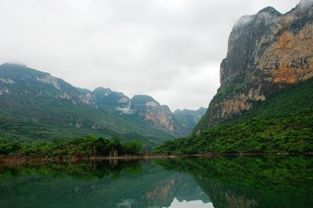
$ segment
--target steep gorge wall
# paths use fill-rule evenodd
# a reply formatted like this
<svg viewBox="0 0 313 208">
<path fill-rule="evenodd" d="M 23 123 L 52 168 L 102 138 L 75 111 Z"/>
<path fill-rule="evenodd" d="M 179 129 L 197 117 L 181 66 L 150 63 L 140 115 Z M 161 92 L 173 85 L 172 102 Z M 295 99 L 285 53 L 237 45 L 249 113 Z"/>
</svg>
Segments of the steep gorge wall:
<svg viewBox="0 0 313 208">
<path fill-rule="evenodd" d="M 206 114 L 195 129 L 196 132 L 238 115 L 244 111 L 251 109 L 256 102 L 264 101 L 270 96 L 286 87 L 303 81 L 313 77 L 313 0 L 302 0 L 294 9 L 283 15 L 270 6 L 266 8 L 254 15 L 242 17 L 233 28 L 229 38 L 227 57 L 222 61 L 220 71 L 220 79 L 221 85 L 216 95 L 211 102 Z"/>
</svg>

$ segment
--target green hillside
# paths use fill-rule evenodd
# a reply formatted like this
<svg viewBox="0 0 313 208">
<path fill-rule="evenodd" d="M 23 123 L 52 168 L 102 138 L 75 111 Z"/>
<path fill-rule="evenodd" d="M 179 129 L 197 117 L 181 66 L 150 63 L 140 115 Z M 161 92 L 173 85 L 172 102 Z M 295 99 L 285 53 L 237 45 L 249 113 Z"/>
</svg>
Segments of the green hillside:
<svg viewBox="0 0 313 208">
<path fill-rule="evenodd" d="M 50 74 L 32 69 L 24 66 L 8 64 L 4 64 L 0 66 L 0 138 L 12 138 L 27 141 L 46 141 L 58 139 L 70 139 L 88 135 L 96 137 L 117 137 L 128 140 L 138 140 L 150 147 L 160 143 L 165 140 L 175 138 L 172 134 L 156 127 L 140 118 L 136 115 L 127 115 L 113 110 L 114 107 L 112 103 L 117 103 L 119 98 L 122 97 L 122 93 L 110 92 L 111 94 L 104 99 L 100 96 L 107 91 L 98 89 L 93 92 L 88 90 L 77 88 L 62 80 L 51 76 Z"/>
<path fill-rule="evenodd" d="M 286 89 L 277 94 L 272 96 L 263 102 L 257 103 L 254 108 L 231 120 L 218 124 L 198 135 L 194 135 L 190 137 L 166 142 L 155 150 L 158 152 L 184 153 L 219 152 L 292 152 L 296 153 L 305 152 L 313 152 L 313 78 L 304 82 Z"/>
<path fill-rule="evenodd" d="M 206 112 L 208 110 L 205 108 L 201 107 L 197 110 L 186 110 L 188 109 L 179 110 L 179 109 L 174 112 L 175 115 L 182 125 L 183 129 L 186 133 L 186 135 L 190 135 L 193 130 L 197 124 Z"/>
</svg>

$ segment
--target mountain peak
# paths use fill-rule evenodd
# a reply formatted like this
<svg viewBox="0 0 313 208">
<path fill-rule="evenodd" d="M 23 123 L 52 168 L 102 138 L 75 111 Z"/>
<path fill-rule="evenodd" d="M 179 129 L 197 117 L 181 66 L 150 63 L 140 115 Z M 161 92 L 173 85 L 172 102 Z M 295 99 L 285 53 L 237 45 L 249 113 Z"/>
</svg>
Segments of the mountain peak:
<svg viewBox="0 0 313 208">
<path fill-rule="evenodd" d="M 101 93 L 99 92 L 104 93 L 111 94 L 112 92 L 112 90 L 110 88 L 98 87 L 96 89 L 95 88 L 93 92 L 96 92 Z"/>
<path fill-rule="evenodd" d="M 203 129 L 225 121 L 244 112 L 253 108 L 256 102 L 260 102 L 265 100 L 274 94 L 289 86 L 306 80 L 313 76 L 313 62 L 311 58 L 313 53 L 312 46 L 313 0 L 302 0 L 296 8 L 285 14 L 280 13 L 272 7 L 267 7 L 261 10 L 255 15 L 242 17 L 233 29 L 230 35 L 228 45 L 228 50 L 226 58 L 222 61 L 220 71 L 221 85 L 217 94 L 210 103 L 209 108 L 205 117 L 198 125 L 195 132 L 198 128 Z"/>
<path fill-rule="evenodd" d="M 268 6 L 261 10 L 256 14 L 252 15 L 247 15 L 241 16 L 237 22 L 235 23 L 234 28 L 241 28 L 250 24 L 258 20 L 265 20 L 269 22 L 274 18 L 279 17 L 282 15 L 281 13 L 277 11 L 274 7 Z"/>
<path fill-rule="evenodd" d="M 15 67 L 26 68 L 28 67 L 24 64 L 19 63 L 15 63 L 7 62 L 8 63 L 4 63 L 0 65 L 0 66 L 5 67 Z"/>
<path fill-rule="evenodd" d="M 133 104 L 144 104 L 148 102 L 157 102 L 153 97 L 146 95 L 136 95 L 131 98 Z"/>
<path fill-rule="evenodd" d="M 267 7 L 266 7 L 261 10 L 256 14 L 258 15 L 259 14 L 266 13 L 278 16 L 282 15 L 281 14 L 281 13 L 277 11 L 274 7 L 269 6 Z"/>
<path fill-rule="evenodd" d="M 50 74 L 45 72 L 40 71 L 30 68 L 23 64 L 13 63 L 2 63 L 4 64 L 0 65 L 0 68 L 2 75 L 9 76 L 19 76 L 17 77 L 25 76 L 25 75 L 33 77 L 40 76 L 50 76 Z"/>
</svg>

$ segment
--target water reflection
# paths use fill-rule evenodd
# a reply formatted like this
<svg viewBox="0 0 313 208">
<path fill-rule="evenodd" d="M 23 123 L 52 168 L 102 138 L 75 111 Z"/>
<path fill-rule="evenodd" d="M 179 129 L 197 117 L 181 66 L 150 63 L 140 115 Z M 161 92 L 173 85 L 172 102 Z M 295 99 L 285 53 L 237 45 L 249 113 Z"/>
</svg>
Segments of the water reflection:
<svg viewBox="0 0 313 208">
<path fill-rule="evenodd" d="M 0 207 L 29 207 L 34 208 L 39 207 L 78 208 L 82 207 L 107 208 L 132 208 L 136 207 L 143 208 L 149 207 L 158 208 L 213 208 L 222 208 L 287 207 L 313 207 L 313 158 L 305 157 L 276 157 L 272 158 L 267 157 L 263 158 L 229 158 L 201 159 L 193 160 L 189 159 L 177 160 L 139 161 L 126 162 L 118 161 L 86 162 L 73 164 L 69 163 L 57 164 L 25 165 L 12 165 L 0 166 Z"/>
<path fill-rule="evenodd" d="M 204 203 L 204 202 L 200 200 L 190 201 L 189 202 L 184 200 L 182 201 L 178 201 L 175 197 L 169 208 L 214 208 L 214 207 L 212 202 Z"/>
<path fill-rule="evenodd" d="M 28 165 L 20 167 L 2 167 L 1 171 L 0 186 L 0 207 L 8 207 L 12 208 L 19 207 L 79 207 L 115 208 L 140 207 L 170 207 L 175 198 L 191 201 L 200 200 L 206 202 L 210 201 L 209 197 L 202 190 L 192 176 L 186 173 L 180 173 L 173 170 L 166 170 L 160 165 L 155 162 L 149 161 L 118 162 L 112 163 L 105 161 L 99 162 L 71 164 L 49 164 L 36 166 L 32 165 Z"/>
</svg>

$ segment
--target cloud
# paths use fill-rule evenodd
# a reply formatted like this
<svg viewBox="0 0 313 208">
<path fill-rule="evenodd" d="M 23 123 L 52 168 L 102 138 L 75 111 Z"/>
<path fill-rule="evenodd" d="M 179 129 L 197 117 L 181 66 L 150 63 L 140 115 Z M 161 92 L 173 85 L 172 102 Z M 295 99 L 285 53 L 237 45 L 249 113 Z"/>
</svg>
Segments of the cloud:
<svg viewBox="0 0 313 208">
<path fill-rule="evenodd" d="M 24 63 L 32 67 L 48 72 L 77 86 L 91 89 L 101 86 L 124 92 L 129 96 L 137 94 L 148 94 L 156 98 L 160 103 L 169 105 L 173 111 L 177 108 L 197 108 L 201 106 L 207 106 L 214 95 L 219 85 L 219 66 L 220 62 L 227 52 L 227 39 L 233 26 L 241 16 L 254 13 L 267 6 L 273 6 L 281 12 L 286 12 L 296 5 L 298 0 L 243 0 L 239 1 L 215 0 L 107 0 L 0 0 L 0 23 L 1 27 L 0 42 L 0 62 L 15 61 Z"/>
</svg>

